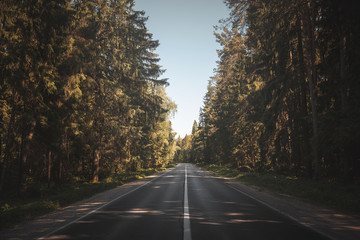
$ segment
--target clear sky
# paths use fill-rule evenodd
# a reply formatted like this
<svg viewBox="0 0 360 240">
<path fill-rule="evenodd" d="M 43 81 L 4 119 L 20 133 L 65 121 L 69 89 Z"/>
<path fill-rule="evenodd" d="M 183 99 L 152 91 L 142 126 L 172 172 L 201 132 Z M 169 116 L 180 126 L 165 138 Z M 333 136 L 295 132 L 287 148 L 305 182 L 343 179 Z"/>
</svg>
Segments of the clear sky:
<svg viewBox="0 0 360 240">
<path fill-rule="evenodd" d="M 220 48 L 213 34 L 214 30 L 213 26 L 218 25 L 218 20 L 228 17 L 229 12 L 222 0 L 135 0 L 135 10 L 145 10 L 145 15 L 149 17 L 147 24 L 148 31 L 153 34 L 153 40 L 160 40 L 160 45 L 156 51 L 161 59 L 160 64 L 166 71 L 161 78 L 169 78 L 170 85 L 167 89 L 168 96 L 178 105 L 176 116 L 171 120 L 173 128 L 181 137 L 191 133 L 193 122 L 199 118 L 199 110 L 203 103 L 203 98 L 206 92 L 208 80 L 213 74 L 213 70 L 216 66 L 216 62 L 218 58 L 216 50 Z"/>
</svg>

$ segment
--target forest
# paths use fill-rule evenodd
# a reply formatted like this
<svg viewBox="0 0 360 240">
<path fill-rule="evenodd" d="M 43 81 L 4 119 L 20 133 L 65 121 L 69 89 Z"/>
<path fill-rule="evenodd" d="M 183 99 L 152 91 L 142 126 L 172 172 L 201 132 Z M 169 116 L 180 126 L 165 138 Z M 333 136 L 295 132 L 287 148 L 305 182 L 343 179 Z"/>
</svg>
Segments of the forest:
<svg viewBox="0 0 360 240">
<path fill-rule="evenodd" d="M 162 167 L 174 161 L 211 164 L 224 164 L 244 171 L 292 174 L 312 179 L 333 178 L 352 183 L 360 181 L 360 46 L 360 10 L 355 1 L 321 0 L 294 0 L 282 1 L 260 0 L 224 0 L 230 11 L 230 16 L 215 27 L 215 35 L 222 48 L 218 52 L 217 67 L 209 81 L 198 121 L 194 122 L 191 135 L 176 139 L 169 118 L 176 112 L 176 105 L 166 94 L 167 79 L 160 78 L 164 70 L 159 64 L 159 57 L 155 52 L 159 44 L 146 27 L 145 13 L 134 9 L 134 0 L 115 1 L 94 0 L 90 1 L 80 0 L 2 0 L 0 5 L 0 196 L 14 191 L 19 195 L 30 186 L 39 183 L 49 187 L 65 183 L 98 182 L 128 171 Z"/>
<path fill-rule="evenodd" d="M 225 164 L 244 171 L 269 172 L 306 177 L 312 179 L 338 179 L 346 183 L 359 182 L 360 176 L 360 22 L 359 7 L 356 1 L 320 0 L 296 0 L 282 1 L 260 0 L 225 0 L 231 11 L 229 18 L 222 21 L 214 33 L 222 48 L 218 52 L 218 64 L 209 82 L 198 122 L 194 122 L 192 134 L 177 140 L 177 146 L 182 149 L 175 154 L 176 161 L 188 161 L 196 163 L 217 164 Z"/>
<path fill-rule="evenodd" d="M 134 1 L 72 0 L 1 0 L 0 6 L 0 196 L 16 191 L 19 195 L 33 184 L 52 186 L 67 183 L 90 182 L 95 183 L 124 172 L 141 169 L 162 167 L 172 161 L 175 153 L 175 142 L 169 117 L 176 111 L 176 105 L 166 95 L 165 88 L 168 84 L 167 79 L 162 79 L 161 75 L 164 71 L 158 63 L 159 58 L 155 51 L 159 44 L 158 40 L 153 40 L 145 25 L 147 19 L 142 11 L 134 11 Z"/>
</svg>

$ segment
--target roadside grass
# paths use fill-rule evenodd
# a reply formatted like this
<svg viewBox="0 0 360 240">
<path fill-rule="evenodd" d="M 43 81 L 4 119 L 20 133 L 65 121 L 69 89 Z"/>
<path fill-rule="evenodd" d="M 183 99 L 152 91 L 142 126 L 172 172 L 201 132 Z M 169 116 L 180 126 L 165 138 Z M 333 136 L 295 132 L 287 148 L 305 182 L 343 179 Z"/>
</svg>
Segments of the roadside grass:
<svg viewBox="0 0 360 240">
<path fill-rule="evenodd" d="M 212 164 L 213 165 L 197 165 L 216 174 L 226 177 L 239 180 L 245 184 L 252 185 L 262 190 L 273 192 L 282 195 L 289 195 L 317 205 L 328 207 L 343 212 L 360 216 L 360 186 L 355 184 L 351 185 L 347 184 L 348 185 L 332 180 L 321 180 L 317 181 L 309 179 L 292 176 L 279 175 L 271 173 L 264 173 L 240 172 L 239 170 L 226 166 L 220 166 Z"/>
<path fill-rule="evenodd" d="M 131 181 L 137 180 L 164 170 L 167 168 L 175 166 L 174 164 L 170 164 L 166 168 L 150 169 L 142 169 L 135 172 L 130 172 L 124 173 L 114 178 L 108 178 L 98 183 L 65 184 L 49 188 L 45 185 L 38 185 L 31 188 L 20 197 L 10 197 L 0 200 L 0 230 L 8 228 L 22 222 L 31 220 L 37 217 L 48 213 L 76 202 L 90 197 L 96 194 L 119 186 Z"/>
</svg>

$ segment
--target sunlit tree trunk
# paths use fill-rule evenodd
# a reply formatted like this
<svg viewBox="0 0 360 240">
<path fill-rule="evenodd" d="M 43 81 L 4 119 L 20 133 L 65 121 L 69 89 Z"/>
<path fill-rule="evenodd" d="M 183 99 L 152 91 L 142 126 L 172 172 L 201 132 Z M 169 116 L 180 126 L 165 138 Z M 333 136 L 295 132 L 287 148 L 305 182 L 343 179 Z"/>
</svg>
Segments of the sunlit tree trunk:
<svg viewBox="0 0 360 240">
<path fill-rule="evenodd" d="M 94 151 L 93 164 L 92 181 L 90 182 L 95 183 L 99 181 L 100 162 L 101 154 L 101 153 L 99 149 L 97 149 L 95 150 Z"/>
</svg>

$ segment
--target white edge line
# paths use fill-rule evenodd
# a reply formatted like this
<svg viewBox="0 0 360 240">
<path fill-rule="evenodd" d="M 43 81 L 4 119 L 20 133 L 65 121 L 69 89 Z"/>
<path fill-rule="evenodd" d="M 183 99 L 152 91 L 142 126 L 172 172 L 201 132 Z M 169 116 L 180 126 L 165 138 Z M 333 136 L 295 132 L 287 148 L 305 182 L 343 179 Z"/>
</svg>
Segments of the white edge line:
<svg viewBox="0 0 360 240">
<path fill-rule="evenodd" d="M 165 174 L 170 172 L 176 168 L 174 166 L 174 168 L 167 170 L 169 171 L 164 171 L 162 174 L 139 186 L 134 189 L 133 189 L 106 203 L 97 208 L 78 218 L 70 222 L 45 235 L 36 239 L 40 240 L 45 239 L 49 237 L 55 233 L 70 226 L 71 225 L 85 218 L 90 215 L 107 206 L 112 203 L 129 194 L 139 189 L 157 179 L 161 177 Z"/>
<path fill-rule="evenodd" d="M 206 172 L 212 177 L 216 178 L 220 178 L 220 179 L 229 181 L 231 182 L 225 182 L 227 186 L 235 190 L 248 197 L 265 206 L 294 221 L 302 226 L 306 227 L 319 234 L 323 236 L 332 240 L 338 240 L 338 238 L 336 238 L 333 236 L 331 236 L 324 232 L 313 227 L 309 224 L 307 224 L 292 216 L 268 204 L 267 203 L 252 196 L 251 195 L 244 192 L 231 185 L 233 179 L 228 178 L 219 176 L 220 175 L 213 174 L 207 170 L 205 170 L 201 169 L 201 170 Z"/>
<path fill-rule="evenodd" d="M 184 217 L 183 222 L 184 226 L 183 240 L 191 240 L 191 235 L 190 222 L 190 218 L 188 202 L 188 195 L 187 176 L 187 165 L 185 165 L 185 174 L 184 193 Z"/>
<path fill-rule="evenodd" d="M 269 208 L 294 221 L 301 225 L 306 227 L 317 233 L 326 237 L 332 240 L 339 240 L 319 230 L 314 228 L 310 225 L 305 223 L 294 217 L 272 206 L 263 201 L 256 198 L 242 191 L 231 185 L 229 184 L 231 183 L 227 183 L 228 186 L 233 189 L 250 198 Z"/>
</svg>

